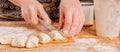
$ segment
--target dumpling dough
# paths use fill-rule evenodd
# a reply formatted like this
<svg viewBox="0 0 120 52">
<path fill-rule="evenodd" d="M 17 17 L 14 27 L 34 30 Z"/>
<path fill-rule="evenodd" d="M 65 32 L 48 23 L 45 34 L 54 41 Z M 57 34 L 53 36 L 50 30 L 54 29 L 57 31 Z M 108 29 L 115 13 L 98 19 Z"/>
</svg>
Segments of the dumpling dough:
<svg viewBox="0 0 120 52">
<path fill-rule="evenodd" d="M 28 37 L 24 35 L 22 36 L 18 36 L 12 40 L 11 45 L 15 47 L 25 47 L 26 42 L 28 38 Z"/>
<path fill-rule="evenodd" d="M 37 47 L 39 43 L 39 38 L 34 35 L 32 35 L 28 38 L 27 42 L 26 47 L 29 48 Z"/>
<path fill-rule="evenodd" d="M 1 35 L 0 38 L 0 43 L 3 44 L 10 44 L 15 37 L 16 36 L 10 35 Z"/>
<path fill-rule="evenodd" d="M 38 34 L 38 35 L 40 43 L 47 43 L 51 41 L 51 39 L 48 35 L 44 33 L 42 33 Z"/>
<path fill-rule="evenodd" d="M 26 35 L 27 37 L 27 34 L 18 34 L 14 33 L 16 34 L 6 34 L 0 35 L 0 43 L 3 44 L 10 44 L 14 38 L 18 37 L 16 36 L 21 36 Z"/>
<path fill-rule="evenodd" d="M 54 40 L 65 40 L 65 39 L 58 31 L 54 30 L 48 33 L 48 35 Z"/>
</svg>

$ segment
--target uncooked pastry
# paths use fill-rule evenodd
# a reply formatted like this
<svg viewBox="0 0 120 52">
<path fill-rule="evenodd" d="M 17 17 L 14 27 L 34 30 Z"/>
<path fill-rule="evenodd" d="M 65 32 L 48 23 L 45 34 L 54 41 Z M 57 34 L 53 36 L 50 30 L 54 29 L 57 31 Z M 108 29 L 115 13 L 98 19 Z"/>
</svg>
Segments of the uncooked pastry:
<svg viewBox="0 0 120 52">
<path fill-rule="evenodd" d="M 54 30 L 48 33 L 48 35 L 54 40 L 65 40 L 65 37 L 61 36 L 63 35 L 58 32 L 59 31 Z"/>
<path fill-rule="evenodd" d="M 10 35 L 1 35 L 0 38 L 0 43 L 3 44 L 10 44 L 11 42 L 15 37 L 16 36 Z"/>
<path fill-rule="evenodd" d="M 28 38 L 27 36 L 23 35 L 21 36 L 19 36 L 13 39 L 11 43 L 11 46 L 18 47 L 25 47 L 26 42 Z"/>
<path fill-rule="evenodd" d="M 32 36 L 29 36 L 28 41 L 27 39 L 26 47 L 29 48 L 37 47 L 39 43 L 39 38 L 34 35 L 30 35 Z"/>
<path fill-rule="evenodd" d="M 42 33 L 38 34 L 38 35 L 40 43 L 48 43 L 52 40 L 51 39 L 48 35 L 44 33 Z"/>
</svg>

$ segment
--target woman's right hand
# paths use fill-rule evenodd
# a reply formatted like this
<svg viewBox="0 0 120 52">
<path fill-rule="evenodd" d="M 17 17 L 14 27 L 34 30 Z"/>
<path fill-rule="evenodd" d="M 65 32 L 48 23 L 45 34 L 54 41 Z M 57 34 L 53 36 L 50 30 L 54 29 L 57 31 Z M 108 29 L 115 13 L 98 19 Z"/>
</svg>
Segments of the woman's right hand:
<svg viewBox="0 0 120 52">
<path fill-rule="evenodd" d="M 59 22 L 60 20 L 59 25 L 59 29 L 63 30 L 61 31 L 66 35 L 64 36 L 72 37 L 79 33 L 80 32 L 82 28 L 84 23 L 85 17 L 84 11 L 81 5 L 79 0 L 61 0 L 60 5 L 60 18 Z"/>
<path fill-rule="evenodd" d="M 22 16 L 26 22 L 34 24 L 38 24 L 38 18 L 42 18 L 46 23 L 50 24 L 51 22 L 51 21 L 44 9 L 42 4 L 40 3 L 36 0 L 8 0 L 10 1 L 16 5 L 20 7 L 21 7 Z"/>
</svg>

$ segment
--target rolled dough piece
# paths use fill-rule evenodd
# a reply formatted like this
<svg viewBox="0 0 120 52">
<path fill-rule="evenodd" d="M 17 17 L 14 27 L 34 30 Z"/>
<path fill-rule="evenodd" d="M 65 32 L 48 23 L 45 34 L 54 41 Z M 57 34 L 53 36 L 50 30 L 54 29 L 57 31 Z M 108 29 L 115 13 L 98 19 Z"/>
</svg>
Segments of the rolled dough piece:
<svg viewBox="0 0 120 52">
<path fill-rule="evenodd" d="M 0 43 L 3 44 L 10 44 L 15 37 L 16 36 L 10 35 L 1 35 L 0 38 Z"/>
<path fill-rule="evenodd" d="M 59 31 L 54 30 L 48 33 L 48 35 L 54 40 L 65 40 L 65 37 L 61 36 L 63 35 L 58 32 Z"/>
<path fill-rule="evenodd" d="M 26 47 L 29 48 L 37 47 L 39 43 L 39 38 L 34 35 L 30 35 L 32 36 L 29 36 L 28 41 L 27 39 Z"/>
<path fill-rule="evenodd" d="M 28 38 L 27 36 L 23 35 L 24 36 L 19 36 L 13 39 L 11 43 L 11 46 L 18 47 L 25 47 L 26 42 Z"/>
<path fill-rule="evenodd" d="M 45 44 L 45 43 L 49 43 L 51 40 L 51 39 L 48 35 L 44 33 L 40 33 L 39 35 L 38 33 L 39 41 L 39 42 Z"/>
</svg>

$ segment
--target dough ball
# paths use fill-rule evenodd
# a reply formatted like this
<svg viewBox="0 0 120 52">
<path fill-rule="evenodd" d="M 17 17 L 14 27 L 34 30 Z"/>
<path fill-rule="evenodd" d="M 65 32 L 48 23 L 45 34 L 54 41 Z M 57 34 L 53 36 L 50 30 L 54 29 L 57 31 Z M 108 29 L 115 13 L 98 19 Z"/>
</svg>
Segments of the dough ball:
<svg viewBox="0 0 120 52">
<path fill-rule="evenodd" d="M 54 40 L 64 40 L 66 39 L 62 36 L 63 35 L 58 32 L 59 31 L 54 30 L 48 33 L 48 35 Z"/>
<path fill-rule="evenodd" d="M 47 43 L 51 41 L 51 39 L 48 35 L 44 33 L 41 33 L 38 35 L 40 43 Z"/>
<path fill-rule="evenodd" d="M 0 38 L 0 43 L 3 44 L 10 44 L 15 37 L 16 36 L 8 35 L 1 35 Z"/>
<path fill-rule="evenodd" d="M 26 47 L 29 48 L 37 47 L 39 43 L 39 38 L 34 35 L 33 35 L 29 36 L 29 37 L 27 41 Z"/>
<path fill-rule="evenodd" d="M 25 47 L 26 42 L 28 38 L 29 37 L 22 35 L 24 36 L 19 36 L 13 39 L 11 43 L 12 46 L 17 47 Z"/>
</svg>

